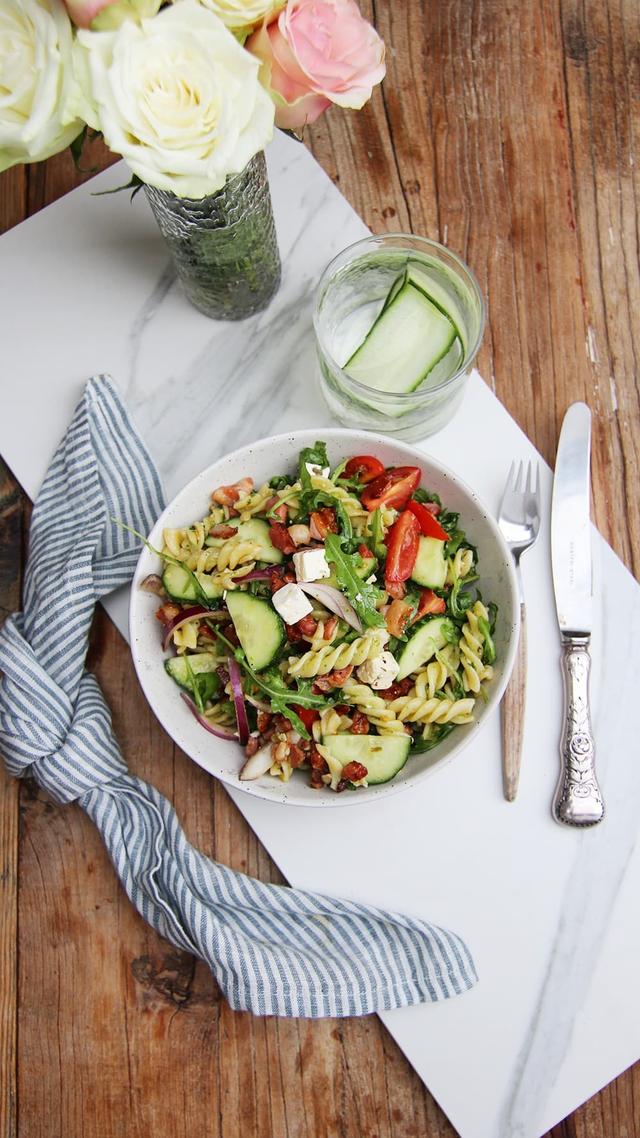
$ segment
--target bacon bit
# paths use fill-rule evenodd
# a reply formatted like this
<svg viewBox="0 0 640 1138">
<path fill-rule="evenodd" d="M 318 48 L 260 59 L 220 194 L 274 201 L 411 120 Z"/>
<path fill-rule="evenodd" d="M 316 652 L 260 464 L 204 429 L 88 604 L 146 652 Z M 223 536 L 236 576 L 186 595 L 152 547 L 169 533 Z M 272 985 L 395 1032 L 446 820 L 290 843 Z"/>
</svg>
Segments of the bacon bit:
<svg viewBox="0 0 640 1138">
<path fill-rule="evenodd" d="M 441 511 L 441 507 L 437 503 L 433 502 L 424 502 L 420 504 L 422 504 L 426 510 L 435 516 L 438 516 Z"/>
<path fill-rule="evenodd" d="M 310 776 L 310 785 L 312 789 L 319 790 L 324 789 L 324 784 L 321 771 L 312 768 Z"/>
<path fill-rule="evenodd" d="M 310 748 L 309 755 L 309 759 L 312 770 L 316 772 L 320 775 L 325 774 L 329 772 L 329 767 L 324 758 L 319 752 L 314 742 Z"/>
<path fill-rule="evenodd" d="M 339 780 L 339 781 L 336 787 L 336 793 L 340 793 L 344 791 L 349 784 L 347 780 L 343 778 Z"/>
<path fill-rule="evenodd" d="M 288 583 L 295 583 L 296 579 L 295 574 L 289 570 L 277 569 L 272 573 L 270 584 L 272 594 L 274 593 Z"/>
<path fill-rule="evenodd" d="M 313 686 L 312 691 L 317 694 L 326 693 L 337 687 L 342 687 L 353 671 L 353 665 L 349 665 L 341 669 L 336 669 L 324 676 L 317 677 Z"/>
<path fill-rule="evenodd" d="M 264 711 L 258 711 L 257 716 L 257 729 L 261 734 L 265 732 L 271 723 L 272 718 L 272 714 Z"/>
<path fill-rule="evenodd" d="M 235 628 L 233 625 L 229 625 L 224 628 L 223 633 L 230 642 L 235 646 L 239 646 L 239 641 L 237 633 Z"/>
<path fill-rule="evenodd" d="M 346 780 L 350 782 L 357 782 L 367 777 L 368 773 L 368 768 L 358 761 L 351 761 L 342 769 L 342 780 Z"/>
<path fill-rule="evenodd" d="M 385 577 L 385 589 L 391 596 L 397 599 L 402 599 L 406 594 L 406 588 L 404 582 L 390 582 Z"/>
<path fill-rule="evenodd" d="M 232 507 L 238 499 L 247 495 L 254 489 L 254 482 L 252 478 L 246 477 L 231 485 L 227 486 L 221 486 L 215 489 L 211 496 L 211 500 L 216 503 L 225 506 Z"/>
<path fill-rule="evenodd" d="M 327 619 L 324 623 L 323 639 L 328 641 L 332 639 L 338 625 L 338 619 L 335 615 Z"/>
<path fill-rule="evenodd" d="M 269 536 L 272 543 L 277 549 L 286 554 L 290 554 L 294 552 L 296 547 L 288 532 L 286 526 L 281 522 L 273 522 L 269 528 Z"/>
<path fill-rule="evenodd" d="M 301 747 L 296 744 L 290 743 L 289 748 L 288 760 L 292 767 L 296 768 L 302 765 L 306 757 Z"/>
<path fill-rule="evenodd" d="M 354 713 L 352 724 L 349 732 L 357 735 L 365 735 L 369 733 L 370 725 L 366 715 L 362 712 L 358 710 Z"/>
<path fill-rule="evenodd" d="M 324 507 L 319 510 L 312 512 L 310 516 L 310 532 L 311 536 L 314 540 L 323 541 L 328 533 L 339 533 L 335 510 L 329 507 Z"/>
<path fill-rule="evenodd" d="M 337 704 L 335 706 L 335 710 L 338 714 L 342 715 L 346 715 L 349 713 L 350 709 L 349 705 Z"/>
<path fill-rule="evenodd" d="M 290 625 L 285 623 L 285 632 L 290 643 L 295 643 L 302 642 L 304 638 L 303 635 L 296 624 Z"/>
<path fill-rule="evenodd" d="M 256 754 L 260 746 L 260 741 L 258 735 L 250 735 L 249 739 L 245 747 L 245 755 L 249 758 Z"/>
<path fill-rule="evenodd" d="M 411 679 L 408 678 L 392 683 L 389 688 L 380 690 L 376 694 L 387 700 L 392 700 L 407 695 L 413 685 Z"/>
<path fill-rule="evenodd" d="M 155 614 L 156 619 L 165 625 L 169 625 L 175 618 L 179 616 L 182 610 L 180 606 L 172 602 L 168 602 L 159 607 Z"/>
<path fill-rule="evenodd" d="M 151 593 L 160 597 L 166 597 L 166 593 L 161 578 L 155 574 L 149 574 L 142 582 L 140 586 L 141 590 Z"/>
<path fill-rule="evenodd" d="M 198 629 L 198 634 L 199 638 L 213 641 L 216 640 L 215 635 L 205 622 L 200 622 Z"/>
<path fill-rule="evenodd" d="M 297 627 L 303 635 L 313 637 L 317 629 L 318 623 L 312 616 L 306 616 L 297 621 Z"/>
<path fill-rule="evenodd" d="M 283 734 L 293 730 L 293 726 L 289 719 L 280 713 L 276 713 L 273 720 L 274 730 Z"/>
<path fill-rule="evenodd" d="M 210 536 L 227 539 L 235 536 L 238 532 L 237 527 L 235 527 L 223 524 L 216 524 L 209 530 Z"/>
<path fill-rule="evenodd" d="M 395 599 L 389 606 L 385 615 L 386 626 L 390 634 L 395 637 L 402 636 L 413 611 L 411 604 L 399 599 Z"/>
</svg>

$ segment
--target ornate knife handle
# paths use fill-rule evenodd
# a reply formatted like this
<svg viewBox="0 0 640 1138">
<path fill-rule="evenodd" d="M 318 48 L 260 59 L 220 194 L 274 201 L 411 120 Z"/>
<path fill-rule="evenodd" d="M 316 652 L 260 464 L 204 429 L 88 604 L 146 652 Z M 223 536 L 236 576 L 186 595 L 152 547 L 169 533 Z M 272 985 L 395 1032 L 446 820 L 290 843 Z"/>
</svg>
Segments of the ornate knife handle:
<svg viewBox="0 0 640 1138">
<path fill-rule="evenodd" d="M 562 671 L 564 691 L 564 724 L 561 742 L 561 771 L 553 802 L 552 810 L 557 822 L 584 827 L 598 823 L 604 817 L 604 805 L 595 772 L 595 747 L 590 720 L 589 703 L 589 678 L 591 663 L 588 647 L 589 638 L 564 636 L 562 650 Z"/>
</svg>

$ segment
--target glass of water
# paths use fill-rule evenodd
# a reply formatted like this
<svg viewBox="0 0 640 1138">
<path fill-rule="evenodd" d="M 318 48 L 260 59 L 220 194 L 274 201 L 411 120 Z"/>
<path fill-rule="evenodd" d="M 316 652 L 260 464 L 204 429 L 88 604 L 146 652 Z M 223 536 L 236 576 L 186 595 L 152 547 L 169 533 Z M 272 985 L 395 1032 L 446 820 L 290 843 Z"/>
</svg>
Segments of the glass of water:
<svg viewBox="0 0 640 1138">
<path fill-rule="evenodd" d="M 485 319 L 484 303 L 475 276 L 460 258 L 437 242 L 409 234 L 385 234 L 364 239 L 343 250 L 327 267 L 317 289 L 314 313 L 314 323 L 321 390 L 332 413 L 344 424 L 374 430 L 408 440 L 426 437 L 448 424 L 461 402 L 467 377 L 473 366 L 481 342 Z"/>
</svg>

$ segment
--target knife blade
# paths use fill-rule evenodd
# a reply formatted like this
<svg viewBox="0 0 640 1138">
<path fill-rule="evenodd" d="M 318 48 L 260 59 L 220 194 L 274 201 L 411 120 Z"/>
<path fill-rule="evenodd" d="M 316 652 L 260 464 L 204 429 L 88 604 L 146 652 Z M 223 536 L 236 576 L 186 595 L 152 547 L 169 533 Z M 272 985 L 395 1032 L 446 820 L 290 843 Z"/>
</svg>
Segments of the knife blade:
<svg viewBox="0 0 640 1138">
<path fill-rule="evenodd" d="M 589 709 L 590 642 L 593 610 L 590 507 L 590 467 L 591 413 L 586 404 L 578 402 L 571 405 L 565 415 L 559 439 L 553 487 L 551 523 L 551 558 L 557 616 L 561 640 L 561 663 L 564 697 L 563 727 L 560 746 L 561 770 L 552 805 L 553 816 L 560 823 L 584 827 L 599 823 L 604 815 L 604 805 L 595 770 L 595 747 Z"/>
</svg>

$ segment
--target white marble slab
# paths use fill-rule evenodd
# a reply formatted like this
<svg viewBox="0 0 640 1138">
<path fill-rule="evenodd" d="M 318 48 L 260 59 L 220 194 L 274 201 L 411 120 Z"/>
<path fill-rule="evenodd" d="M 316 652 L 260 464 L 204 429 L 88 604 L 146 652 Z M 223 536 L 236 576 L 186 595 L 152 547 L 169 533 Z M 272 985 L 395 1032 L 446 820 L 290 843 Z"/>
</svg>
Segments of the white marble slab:
<svg viewBox="0 0 640 1138">
<path fill-rule="evenodd" d="M 415 791 L 351 811 L 291 811 L 235 793 L 234 799 L 291 883 L 413 912 L 461 932 L 473 950 L 481 979 L 474 991 L 450 1003 L 386 1013 L 382 1018 L 463 1138 L 536 1138 L 640 1056 L 640 855 L 637 838 L 640 809 L 640 775 L 633 689 L 640 662 L 640 589 L 601 538 L 594 541 L 603 601 L 594 638 L 594 723 L 608 817 L 600 828 L 582 833 L 555 825 L 548 809 L 556 778 L 561 695 L 549 562 L 550 472 L 543 467 L 545 518 L 539 541 L 523 561 L 529 614 L 529 695 L 521 788 L 515 805 L 502 801 L 498 721 L 487 727 L 478 742 Z M 267 312 L 238 325 L 209 322 L 188 305 L 173 281 L 162 244 L 142 194 L 131 205 L 127 195 L 91 196 L 126 180 L 116 166 L 0 239 L 0 335 L 2 344 L 0 450 L 32 498 L 89 374 L 111 372 L 162 470 L 168 495 L 226 450 L 267 434 L 331 421 L 315 389 L 310 300 L 320 271 L 334 253 L 367 231 L 306 150 L 280 135 L 269 153 L 274 204 L 284 268 L 282 289 Z M 474 376 L 458 419 L 423 447 L 453 468 L 496 508 L 510 458 L 535 456 L 534 449 L 479 377 Z M 110 599 L 108 607 L 122 631 L 126 630 L 126 595 Z M 495 446 L 477 446 L 479 427 Z"/>
</svg>

